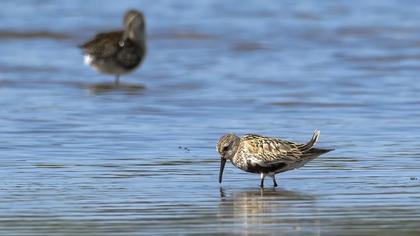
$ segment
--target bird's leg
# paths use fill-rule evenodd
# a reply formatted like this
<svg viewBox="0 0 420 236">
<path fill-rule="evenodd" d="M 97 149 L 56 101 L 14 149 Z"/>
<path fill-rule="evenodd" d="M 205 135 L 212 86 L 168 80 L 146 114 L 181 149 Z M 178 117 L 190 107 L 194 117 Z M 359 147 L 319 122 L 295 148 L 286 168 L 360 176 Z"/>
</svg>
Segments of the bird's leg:
<svg viewBox="0 0 420 236">
<path fill-rule="evenodd" d="M 260 179 L 261 177 L 260 188 L 264 188 L 264 179 L 265 175 L 262 173 L 261 172 Z"/>
<path fill-rule="evenodd" d="M 272 176 L 274 187 L 277 187 L 278 186 L 275 178 L 275 177 L 274 173 Z"/>
<path fill-rule="evenodd" d="M 121 75 L 117 74 L 115 80 L 115 86 L 119 86 L 119 82 L 120 76 Z"/>
<path fill-rule="evenodd" d="M 221 186 L 219 190 L 220 192 L 220 196 L 221 198 L 225 198 L 226 196 L 224 191 L 222 187 Z"/>
</svg>

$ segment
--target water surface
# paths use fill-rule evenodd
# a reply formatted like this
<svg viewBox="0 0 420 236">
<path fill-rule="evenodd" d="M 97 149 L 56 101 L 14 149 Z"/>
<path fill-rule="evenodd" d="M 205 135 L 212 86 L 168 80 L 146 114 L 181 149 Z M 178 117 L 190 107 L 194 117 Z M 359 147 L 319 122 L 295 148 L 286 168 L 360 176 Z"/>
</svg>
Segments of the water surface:
<svg viewBox="0 0 420 236">
<path fill-rule="evenodd" d="M 420 216 L 420 126 L 418 120 L 420 113 L 419 83 L 420 61 L 420 7 L 412 1 L 338 1 L 334 2 L 256 1 L 233 2 L 195 1 L 100 1 L 75 1 L 61 2 L 32 0 L 23 2 L 3 1 L 0 13 L 0 134 L 0 232 L 4 235 L 115 235 L 161 234 L 314 235 L 418 235 Z M 314 129 L 322 130 L 319 146 L 337 149 L 313 161 L 301 169 L 278 175 L 279 188 L 259 190 L 259 176 L 245 173 L 227 164 L 223 185 L 218 185 L 218 157 L 214 145 L 222 133 L 255 133 L 306 142 Z M 98 74 L 82 64 L 82 56 L 76 45 L 90 38 L 97 32 L 120 27 L 123 12 L 130 8 L 142 9 L 146 15 L 149 38 L 147 59 L 139 70 L 122 77 L 123 88 L 111 89 L 103 85 L 112 82 L 112 77 Z"/>
</svg>

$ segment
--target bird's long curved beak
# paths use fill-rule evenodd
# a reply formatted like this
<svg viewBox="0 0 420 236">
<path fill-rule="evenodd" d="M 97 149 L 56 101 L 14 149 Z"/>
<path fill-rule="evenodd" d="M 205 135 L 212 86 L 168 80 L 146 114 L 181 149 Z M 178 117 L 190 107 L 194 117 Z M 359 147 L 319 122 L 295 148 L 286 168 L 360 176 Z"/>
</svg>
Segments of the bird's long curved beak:
<svg viewBox="0 0 420 236">
<path fill-rule="evenodd" d="M 227 159 L 221 158 L 220 168 L 219 175 L 219 183 L 223 182 L 222 181 L 223 171 L 225 166 L 226 160 Z"/>
</svg>

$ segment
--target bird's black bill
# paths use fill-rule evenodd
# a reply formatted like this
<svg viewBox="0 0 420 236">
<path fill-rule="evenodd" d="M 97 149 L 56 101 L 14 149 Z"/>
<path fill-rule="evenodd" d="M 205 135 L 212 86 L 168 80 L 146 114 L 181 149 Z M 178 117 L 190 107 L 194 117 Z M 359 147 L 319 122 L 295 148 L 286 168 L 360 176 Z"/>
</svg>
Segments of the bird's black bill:
<svg viewBox="0 0 420 236">
<path fill-rule="evenodd" d="M 222 158 L 221 159 L 220 167 L 219 176 L 219 183 L 223 182 L 222 181 L 223 172 L 226 161 L 226 159 Z"/>
</svg>

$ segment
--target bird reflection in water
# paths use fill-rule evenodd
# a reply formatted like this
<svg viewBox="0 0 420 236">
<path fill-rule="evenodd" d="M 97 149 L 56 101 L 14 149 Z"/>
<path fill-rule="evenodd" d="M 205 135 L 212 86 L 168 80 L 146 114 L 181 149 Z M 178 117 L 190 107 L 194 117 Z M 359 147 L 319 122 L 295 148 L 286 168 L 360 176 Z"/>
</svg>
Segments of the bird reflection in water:
<svg viewBox="0 0 420 236">
<path fill-rule="evenodd" d="M 101 94 L 111 92 L 116 92 L 116 91 L 124 93 L 130 95 L 136 95 L 140 94 L 144 91 L 145 87 L 144 85 L 128 84 L 120 84 L 116 86 L 112 83 L 100 83 L 96 84 L 92 84 L 87 86 L 88 89 L 94 94 Z"/>
<path fill-rule="evenodd" d="M 302 233 L 312 235 L 317 235 L 320 231 L 319 227 L 320 223 L 317 217 L 316 199 L 314 196 L 292 191 L 281 189 L 258 189 L 247 190 L 229 193 L 220 188 L 219 218 L 225 222 L 227 221 L 242 226 L 240 227 L 235 227 L 235 233 L 245 233 L 255 234 L 275 233 L 271 231 L 275 229 L 277 230 L 281 229 L 291 233 L 293 232 L 298 234 Z M 301 218 L 302 214 L 308 217 Z"/>
</svg>

